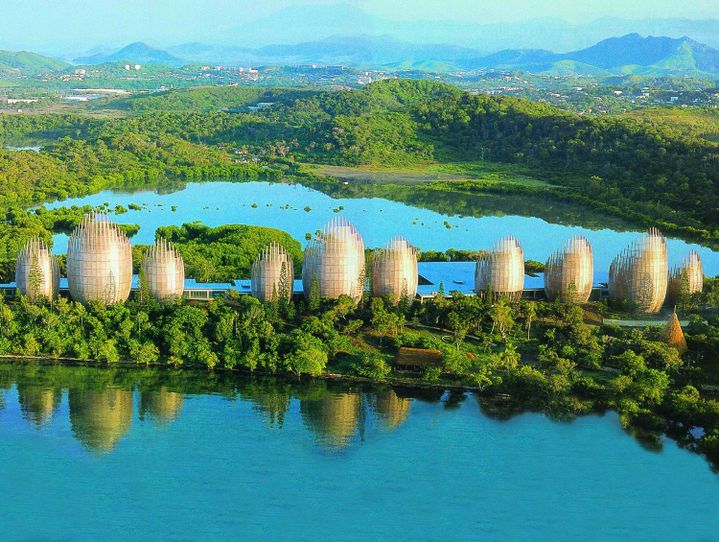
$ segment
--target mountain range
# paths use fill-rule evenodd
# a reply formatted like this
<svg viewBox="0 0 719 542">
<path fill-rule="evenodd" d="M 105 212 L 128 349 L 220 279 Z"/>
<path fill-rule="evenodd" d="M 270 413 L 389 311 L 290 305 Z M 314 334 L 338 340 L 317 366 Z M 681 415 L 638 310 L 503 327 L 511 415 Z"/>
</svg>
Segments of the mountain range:
<svg viewBox="0 0 719 542">
<path fill-rule="evenodd" d="M 677 39 L 665 37 L 644 37 L 634 33 L 622 37 L 606 39 L 590 47 L 569 53 L 555 53 L 544 50 L 507 50 L 461 63 L 464 68 L 487 68 L 520 70 L 529 72 L 550 74 L 573 73 L 588 75 L 630 74 L 651 75 L 685 75 L 719 77 L 719 51 L 686 37 Z"/>
<path fill-rule="evenodd" d="M 635 32 L 644 35 L 665 36 L 675 38 L 686 36 L 719 49 L 719 20 L 673 18 L 640 20 L 606 17 L 591 21 L 573 24 L 558 18 L 544 17 L 522 21 L 483 24 L 471 21 L 443 20 L 394 20 L 376 16 L 355 5 L 326 3 L 314 5 L 291 5 L 258 20 L 250 20 L 235 26 L 221 22 L 213 29 L 212 42 L 226 45 L 241 42 L 256 47 L 275 44 L 291 44 L 322 40 L 334 36 L 354 36 L 361 34 L 375 37 L 390 36 L 398 40 L 416 43 L 445 43 L 490 52 L 511 48 L 530 49 L 551 49 L 558 52 L 570 52 L 588 47 L 609 36 L 620 36 Z"/>
<path fill-rule="evenodd" d="M 11 72 L 22 71 L 28 73 L 35 73 L 51 71 L 58 71 L 66 68 L 70 65 L 64 61 L 30 52 L 24 51 L 15 52 L 11 51 L 0 51 L 0 72 Z"/>
<path fill-rule="evenodd" d="M 359 68 L 414 69 L 429 71 L 473 70 L 484 69 L 512 70 L 555 75 L 669 75 L 719 78 L 719 51 L 689 38 L 646 37 L 633 33 L 621 37 L 605 39 L 587 48 L 561 53 L 540 49 L 507 49 L 487 55 L 475 49 L 443 44 L 415 44 L 387 36 L 334 37 L 290 45 L 281 44 L 264 46 L 259 48 L 235 47 L 189 43 L 163 50 L 153 48 L 143 43 L 133 43 L 111 54 L 97 54 L 76 59 L 77 64 L 97 64 L 122 61 L 135 63 L 176 65 L 192 63 L 211 63 L 237 65 L 340 64 Z"/>
<path fill-rule="evenodd" d="M 79 57 L 74 60 L 75 64 L 90 65 L 118 62 L 127 62 L 141 64 L 157 64 L 173 66 L 185 64 L 186 62 L 165 51 L 151 47 L 145 43 L 141 42 L 134 42 L 112 53 L 107 54 L 97 53 L 87 56 Z"/>
</svg>

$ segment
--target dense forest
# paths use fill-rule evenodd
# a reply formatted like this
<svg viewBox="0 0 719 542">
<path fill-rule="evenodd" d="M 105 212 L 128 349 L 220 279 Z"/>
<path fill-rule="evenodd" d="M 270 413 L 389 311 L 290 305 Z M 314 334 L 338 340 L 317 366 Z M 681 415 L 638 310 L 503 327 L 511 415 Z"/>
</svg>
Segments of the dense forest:
<svg viewBox="0 0 719 542">
<path fill-rule="evenodd" d="M 182 254 L 185 264 L 186 275 L 194 278 L 200 282 L 220 282 L 233 280 L 237 278 L 250 278 L 252 263 L 266 246 L 274 242 L 284 247 L 293 259 L 295 269 L 300 272 L 302 259 L 302 250 L 299 242 L 283 231 L 264 227 L 243 225 L 227 225 L 211 228 L 200 223 L 193 223 L 180 226 L 161 227 L 157 230 L 156 236 L 169 240 Z"/>
<path fill-rule="evenodd" d="M 300 161 L 346 165 L 399 166 L 431 162 L 464 161 L 518 164 L 557 187 L 550 195 L 606 213 L 625 217 L 635 222 L 709 240 L 719 237 L 719 146 L 704 138 L 712 123 L 707 114 L 694 124 L 684 117 L 684 122 L 672 123 L 657 113 L 639 119 L 633 116 L 584 116 L 521 99 L 468 94 L 446 84 L 425 81 L 395 80 L 374 83 L 361 90 L 324 92 L 264 91 L 230 88 L 182 90 L 106 100 L 100 105 L 125 111 L 125 116 L 101 119 L 69 115 L 0 116 L 0 141 L 29 140 L 48 142 L 42 153 L 0 153 L 0 204 L 51 199 L 125 183 L 148 183 L 164 177 L 187 179 L 224 178 L 258 172 L 257 162 L 270 166 L 261 172 L 271 176 L 276 166 Z M 469 193 L 487 188 L 470 183 L 452 190 Z M 274 105 L 250 110 L 246 107 L 260 100 Z"/>
<path fill-rule="evenodd" d="M 100 303 L 80 304 L 61 297 L 52 303 L 32 303 L 25 298 L 9 301 L 0 298 L 0 354 L 75 358 L 110 363 L 126 360 L 136 363 L 240 370 L 274 374 L 319 375 L 331 372 L 374 380 L 467 386 L 496 401 L 506 414 L 536 408 L 563 419 L 608 409 L 619 411 L 621 424 L 651 446 L 661 446 L 660 434 L 668 434 L 691 449 L 705 453 L 714 464 L 719 466 L 719 402 L 712 398 L 711 390 L 719 380 L 719 321 L 715 318 L 719 300 L 719 283 L 711 280 L 705 293 L 683 304 L 690 322 L 687 328 L 688 352 L 682 353 L 661 328 L 633 329 L 586 324 L 586 311 L 577 305 L 528 301 L 514 304 L 455 293 L 451 299 L 441 296 L 422 304 L 403 299 L 398 305 L 367 296 L 357 304 L 345 296 L 333 302 L 310 296 L 307 301 L 282 299 L 262 304 L 254 297 L 234 293 L 208 303 L 177 302 L 159 303 L 141 293 L 128 302 L 108 307 Z M 399 347 L 435 349 L 440 359 L 413 371 L 396 365 L 395 354 Z"/>
</svg>

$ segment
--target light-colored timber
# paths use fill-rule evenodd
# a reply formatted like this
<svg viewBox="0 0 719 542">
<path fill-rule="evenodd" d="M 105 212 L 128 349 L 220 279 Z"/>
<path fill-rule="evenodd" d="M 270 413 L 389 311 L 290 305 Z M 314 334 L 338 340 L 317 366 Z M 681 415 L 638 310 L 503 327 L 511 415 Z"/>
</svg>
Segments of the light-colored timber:
<svg viewBox="0 0 719 542">
<path fill-rule="evenodd" d="M 18 256 L 15 273 L 16 286 L 19 291 L 33 301 L 43 298 L 48 299 L 53 299 L 58 296 L 60 274 L 58 261 L 56 257 L 52 255 L 47 245 L 41 239 L 34 237 L 29 240 L 21 250 Z"/>
<path fill-rule="evenodd" d="M 670 272 L 667 297 L 669 303 L 675 304 L 682 295 L 691 295 L 702 292 L 704 278 L 702 261 L 700 256 L 697 252 L 692 250 L 684 259 L 682 263 L 673 267 Z"/>
<path fill-rule="evenodd" d="M 544 275 L 544 288 L 547 299 L 551 301 L 558 299 L 562 302 L 586 303 L 589 299 L 593 288 L 594 268 L 592 248 L 585 236 L 575 236 L 565 242 L 562 248 L 551 254 L 546 263 Z"/>
<path fill-rule="evenodd" d="M 291 257 L 284 247 L 274 242 L 265 248 L 253 263 L 251 273 L 251 290 L 253 295 L 264 302 L 281 299 L 290 299 L 292 295 L 294 272 L 293 262 Z"/>
<path fill-rule="evenodd" d="M 80 224 L 75 229 L 69 239 L 67 257 L 67 275 L 70 294 L 74 300 L 85 303 L 91 301 L 101 301 L 108 305 L 124 301 L 129 297 L 132 279 L 132 255 L 130 243 L 124 232 L 103 213 L 93 213 L 85 216 Z"/>
<path fill-rule="evenodd" d="M 321 233 L 309 243 L 305 251 L 302 272 L 303 287 L 305 296 L 309 297 L 313 282 L 317 282 L 321 298 L 336 299 L 342 295 L 346 295 L 358 302 L 361 298 L 364 290 L 365 274 L 365 265 L 364 242 L 358 231 L 349 221 L 342 217 L 336 217 L 326 225 Z"/>
<path fill-rule="evenodd" d="M 668 285 L 668 259 L 666 242 L 663 236 L 658 230 L 653 228 L 640 239 L 634 242 L 624 249 L 612 262 L 609 273 L 609 299 L 616 304 L 626 303 L 645 313 L 655 313 L 660 311 L 666 298 Z"/>
<path fill-rule="evenodd" d="M 521 298 L 524 287 L 524 256 L 522 246 L 516 238 L 510 236 L 497 241 L 491 251 L 482 254 L 477 261 L 475 273 L 475 290 L 478 295 L 489 295 L 493 297 L 503 296 L 515 301 Z"/>
<path fill-rule="evenodd" d="M 417 293 L 418 278 L 417 249 L 410 244 L 408 240 L 402 237 L 394 237 L 384 248 L 374 252 L 372 262 L 372 291 L 375 296 L 387 297 L 396 303 L 403 297 L 413 299 Z"/>
<path fill-rule="evenodd" d="M 166 239 L 160 238 L 148 249 L 143 258 L 142 265 L 142 278 L 145 282 L 150 295 L 159 300 L 167 300 L 182 297 L 184 290 L 185 272 L 184 261 L 179 251 L 170 244 Z"/>
</svg>

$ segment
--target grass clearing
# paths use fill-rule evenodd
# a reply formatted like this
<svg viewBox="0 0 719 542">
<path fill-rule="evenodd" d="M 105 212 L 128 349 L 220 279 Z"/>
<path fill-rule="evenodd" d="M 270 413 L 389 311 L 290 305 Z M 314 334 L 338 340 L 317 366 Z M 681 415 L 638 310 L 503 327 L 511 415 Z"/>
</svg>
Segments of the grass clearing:
<svg viewBox="0 0 719 542">
<path fill-rule="evenodd" d="M 440 182 L 463 182 L 469 180 L 481 181 L 485 183 L 511 184 L 521 186 L 536 188 L 550 186 L 547 182 L 532 176 L 523 168 L 514 165 L 485 162 L 449 162 L 420 164 L 407 167 L 393 167 L 385 168 L 373 166 L 361 166 L 353 167 L 316 164 L 302 164 L 309 170 L 318 175 L 373 184 L 388 184 L 419 185 Z"/>
</svg>

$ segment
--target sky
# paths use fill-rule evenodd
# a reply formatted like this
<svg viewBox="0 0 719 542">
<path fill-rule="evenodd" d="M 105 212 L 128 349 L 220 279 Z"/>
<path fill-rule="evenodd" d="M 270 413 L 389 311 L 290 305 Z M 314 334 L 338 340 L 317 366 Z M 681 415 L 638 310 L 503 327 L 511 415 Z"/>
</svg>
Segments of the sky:
<svg viewBox="0 0 719 542">
<path fill-rule="evenodd" d="M 339 2 L 326 0 L 167 0 L 3 0 L 0 16 L 0 47 L 17 49 L 24 48 L 48 49 L 61 48 L 85 51 L 99 45 L 113 46 L 137 40 L 148 40 L 160 46 L 191 41 L 211 41 L 214 34 L 222 34 L 251 21 L 258 20 L 291 5 L 320 4 L 330 6 Z M 665 0 L 344 0 L 344 4 L 360 8 L 373 16 L 401 21 L 420 20 L 451 20 L 476 23 L 517 22 L 540 17 L 561 18 L 574 24 L 609 16 L 633 19 L 674 17 L 697 18 L 719 18 L 719 0 L 694 0 L 681 2 Z"/>
</svg>

